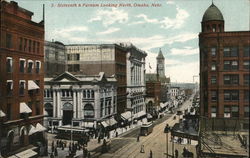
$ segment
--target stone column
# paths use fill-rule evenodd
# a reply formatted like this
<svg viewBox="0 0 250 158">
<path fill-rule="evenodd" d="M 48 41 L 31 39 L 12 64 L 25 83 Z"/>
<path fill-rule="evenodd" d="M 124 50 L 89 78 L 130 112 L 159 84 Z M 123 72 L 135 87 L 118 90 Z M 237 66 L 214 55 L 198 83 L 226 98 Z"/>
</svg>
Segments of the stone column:
<svg viewBox="0 0 250 158">
<path fill-rule="evenodd" d="M 99 119 L 100 117 L 101 110 L 100 107 L 100 91 L 97 87 L 95 90 L 94 106 L 95 114 L 94 118 Z"/>
<path fill-rule="evenodd" d="M 60 90 L 57 90 L 57 117 L 61 117 L 61 97 L 60 92 L 61 94 Z"/>
<path fill-rule="evenodd" d="M 56 90 L 54 89 L 52 89 L 53 93 L 53 117 L 56 117 L 56 110 L 57 106 L 56 97 Z"/>
<path fill-rule="evenodd" d="M 78 109 L 77 107 L 78 113 L 78 118 L 82 118 L 82 109 L 83 111 L 82 102 L 83 93 L 80 89 L 78 92 L 78 99 L 77 97 L 78 101 Z"/>
<path fill-rule="evenodd" d="M 73 90 L 73 118 L 76 118 L 76 108 L 77 104 L 76 97 L 76 92 L 77 91 Z"/>
<path fill-rule="evenodd" d="M 111 115 L 113 115 L 114 111 L 113 112 L 114 106 L 114 86 L 112 86 L 111 91 L 112 89 L 111 94 Z"/>
</svg>

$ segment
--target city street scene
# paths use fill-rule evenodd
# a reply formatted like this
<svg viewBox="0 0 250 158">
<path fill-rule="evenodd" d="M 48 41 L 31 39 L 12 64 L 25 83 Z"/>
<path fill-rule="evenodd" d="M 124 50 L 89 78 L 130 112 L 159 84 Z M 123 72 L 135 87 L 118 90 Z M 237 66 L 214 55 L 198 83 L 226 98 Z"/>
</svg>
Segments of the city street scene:
<svg viewBox="0 0 250 158">
<path fill-rule="evenodd" d="M 249 96 L 250 66 L 250 0 L 100 0 L 0 0 L 0 150 L 0 158 L 249 158 Z"/>
</svg>

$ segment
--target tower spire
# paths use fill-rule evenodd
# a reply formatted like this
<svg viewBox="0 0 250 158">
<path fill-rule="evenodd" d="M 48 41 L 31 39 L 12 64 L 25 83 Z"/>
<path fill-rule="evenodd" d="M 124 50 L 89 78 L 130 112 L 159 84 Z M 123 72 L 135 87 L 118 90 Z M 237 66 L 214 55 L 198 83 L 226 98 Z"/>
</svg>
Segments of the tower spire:
<svg viewBox="0 0 250 158">
<path fill-rule="evenodd" d="M 45 4 L 43 4 L 43 23 L 45 20 Z"/>
</svg>

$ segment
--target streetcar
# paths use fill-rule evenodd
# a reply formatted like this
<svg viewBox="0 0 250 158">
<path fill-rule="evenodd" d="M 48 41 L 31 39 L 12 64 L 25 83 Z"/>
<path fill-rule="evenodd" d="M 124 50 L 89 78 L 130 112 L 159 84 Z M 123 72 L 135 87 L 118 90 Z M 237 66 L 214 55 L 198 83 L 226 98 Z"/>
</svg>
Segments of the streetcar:
<svg viewBox="0 0 250 158">
<path fill-rule="evenodd" d="M 153 125 L 152 122 L 147 122 L 149 123 L 142 124 L 141 128 L 140 129 L 140 135 L 145 136 L 150 135 L 148 134 L 152 133 L 153 129 Z"/>
</svg>

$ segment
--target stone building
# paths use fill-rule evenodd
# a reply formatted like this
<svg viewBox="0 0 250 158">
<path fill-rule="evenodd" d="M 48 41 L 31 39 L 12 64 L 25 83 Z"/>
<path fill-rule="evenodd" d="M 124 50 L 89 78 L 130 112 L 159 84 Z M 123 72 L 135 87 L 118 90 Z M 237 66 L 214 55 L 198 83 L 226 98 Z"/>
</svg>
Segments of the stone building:
<svg viewBox="0 0 250 158">
<path fill-rule="evenodd" d="M 53 42 L 55 41 L 49 42 L 51 41 L 45 41 L 44 50 L 45 55 L 44 56 L 44 67 L 45 77 L 51 77 L 56 76 L 66 71 L 66 62 L 67 58 L 65 47 L 66 46 L 62 43 L 57 41 Z"/>
<path fill-rule="evenodd" d="M 138 119 L 146 115 L 145 97 L 146 93 L 145 76 L 145 57 L 147 56 L 146 52 L 142 51 L 134 46 L 135 45 L 122 43 L 121 46 L 125 47 L 127 52 L 126 67 L 127 65 L 127 89 L 127 110 L 131 110 L 134 119 Z"/>
<path fill-rule="evenodd" d="M 101 72 L 97 75 L 74 75 L 68 72 L 65 72 L 53 78 L 45 78 L 44 103 L 45 110 L 47 113 L 47 126 L 51 129 L 56 128 L 60 126 L 67 125 L 79 126 L 85 128 L 97 128 L 98 125 L 103 124 L 103 121 L 110 122 L 103 126 L 109 125 L 113 126 L 116 122 L 113 117 L 117 112 L 117 81 L 114 76 L 112 77 L 107 77 L 104 72 Z"/>
<path fill-rule="evenodd" d="M 117 80 L 117 112 L 120 114 L 125 111 L 127 106 L 126 89 L 127 84 L 126 75 L 127 72 L 126 67 L 126 49 L 120 45 L 114 44 L 73 44 L 66 46 L 67 60 L 67 71 L 73 74 L 77 74 L 94 75 L 99 74 L 99 72 L 104 72 L 106 76 L 110 76 L 114 75 Z"/>
<path fill-rule="evenodd" d="M 43 108 L 44 66 L 43 67 L 44 59 L 43 53 L 44 41 L 44 21 L 37 23 L 32 20 L 33 12 L 32 12 L 20 7 L 17 3 L 13 1 L 9 2 L 5 1 L 0 1 L 0 12 L 1 20 L 0 27 L 1 31 L 0 36 L 0 111 L 1 114 L 0 119 L 0 149 L 2 155 L 7 156 L 14 154 L 17 150 L 26 152 L 30 154 L 37 155 L 34 151 L 30 149 L 33 145 L 37 145 L 37 142 L 45 143 L 44 141 L 43 132 L 46 128 L 42 127 L 43 117 Z"/>
</svg>

